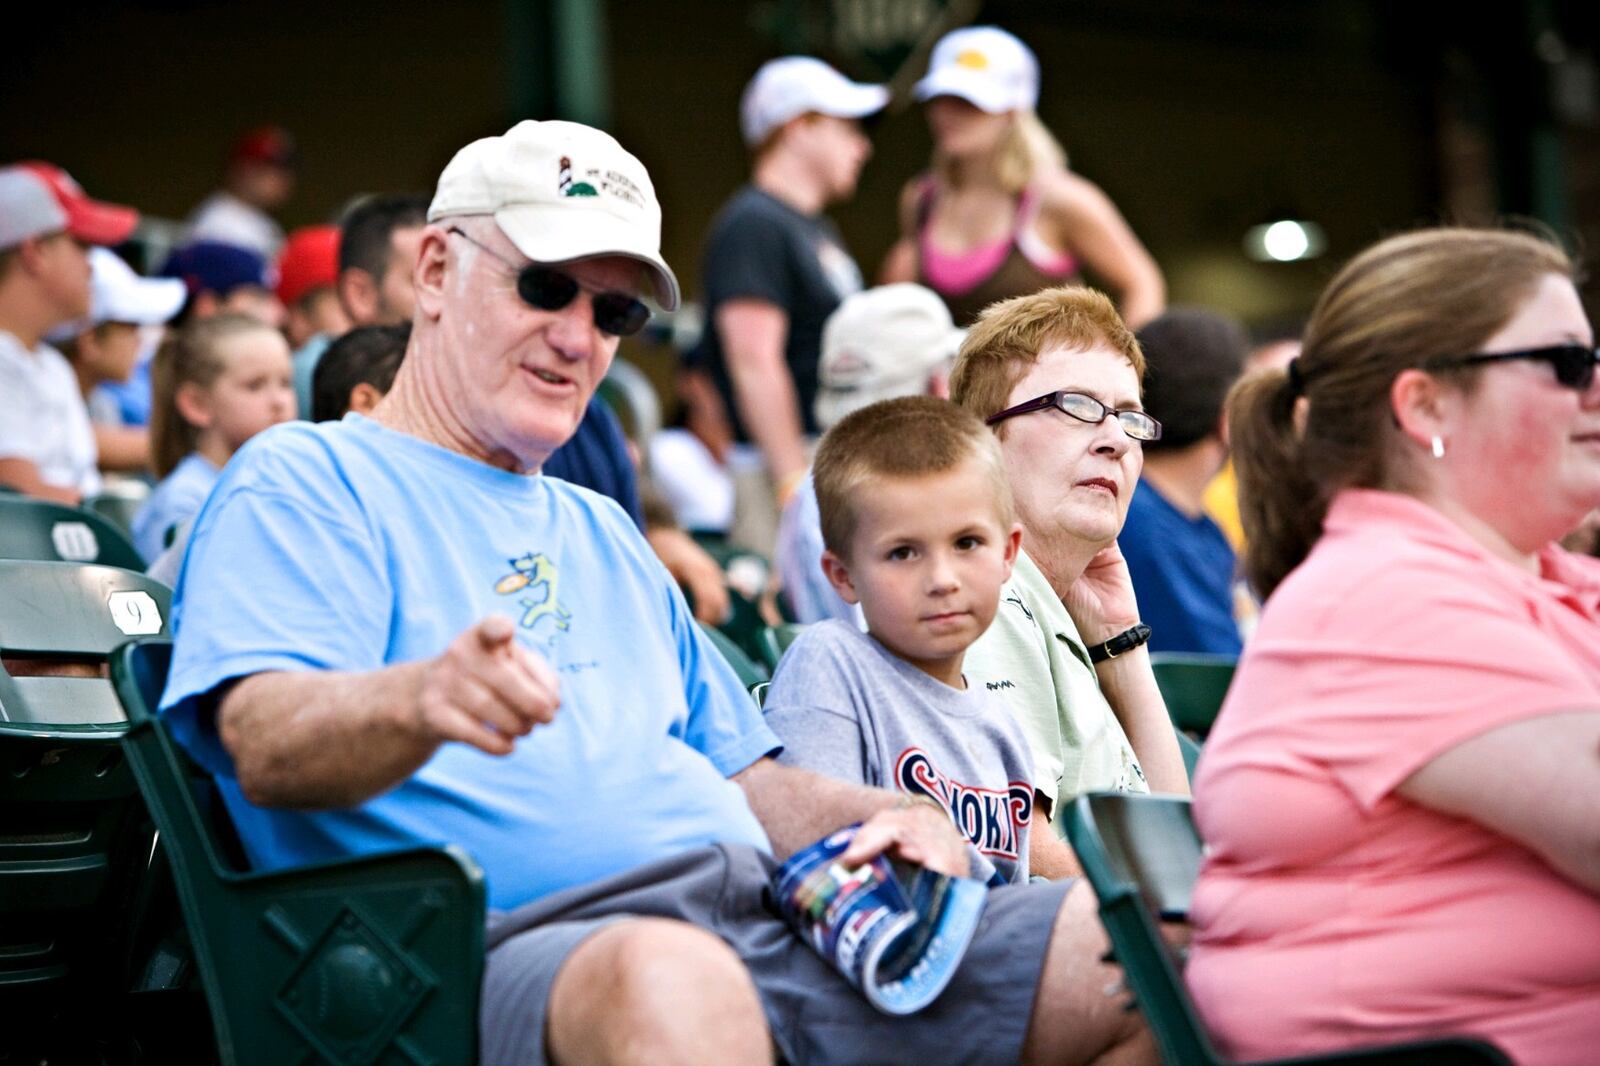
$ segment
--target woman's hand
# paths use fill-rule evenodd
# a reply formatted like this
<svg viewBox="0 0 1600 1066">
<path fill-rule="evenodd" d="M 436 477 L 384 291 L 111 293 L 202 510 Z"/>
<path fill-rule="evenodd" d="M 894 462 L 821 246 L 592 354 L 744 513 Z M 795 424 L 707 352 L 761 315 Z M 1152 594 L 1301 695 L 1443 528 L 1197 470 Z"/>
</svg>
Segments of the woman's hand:
<svg viewBox="0 0 1600 1066">
<path fill-rule="evenodd" d="M 1071 586 L 1063 601 L 1086 646 L 1101 643 L 1139 623 L 1138 608 L 1129 570 L 1119 547 L 1114 542 L 1094 555 L 1080 577 Z"/>
</svg>

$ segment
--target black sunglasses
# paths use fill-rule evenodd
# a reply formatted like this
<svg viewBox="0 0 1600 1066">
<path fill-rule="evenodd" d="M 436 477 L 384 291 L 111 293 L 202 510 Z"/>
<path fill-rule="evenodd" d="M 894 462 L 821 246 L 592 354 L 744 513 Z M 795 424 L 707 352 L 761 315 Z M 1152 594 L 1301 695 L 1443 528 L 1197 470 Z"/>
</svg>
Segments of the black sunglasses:
<svg viewBox="0 0 1600 1066">
<path fill-rule="evenodd" d="M 1508 352 L 1437 357 L 1426 360 L 1422 365 L 1424 369 L 1438 369 L 1512 360 L 1535 360 L 1551 363 L 1556 379 L 1562 386 L 1580 391 L 1587 391 L 1593 383 L 1600 354 L 1600 349 L 1572 344 Z"/>
<path fill-rule="evenodd" d="M 1119 410 L 1108 406 L 1091 396 L 1071 391 L 1055 391 L 1004 410 L 987 418 L 986 425 L 992 425 L 1015 416 L 1052 407 L 1080 421 L 1091 424 L 1098 424 L 1108 417 L 1115 417 L 1125 434 L 1132 439 L 1143 442 L 1160 440 L 1163 426 L 1155 419 L 1140 409 Z"/>
<path fill-rule="evenodd" d="M 519 297 L 530 306 L 539 310 L 553 312 L 567 307 L 584 288 L 578 280 L 566 273 L 537 263 L 517 264 L 456 227 L 449 227 L 448 232 L 459 236 L 516 271 L 516 286 Z M 592 294 L 592 312 L 595 326 L 604 333 L 616 336 L 633 335 L 643 328 L 652 314 L 642 301 L 624 292 L 602 291 Z"/>
</svg>

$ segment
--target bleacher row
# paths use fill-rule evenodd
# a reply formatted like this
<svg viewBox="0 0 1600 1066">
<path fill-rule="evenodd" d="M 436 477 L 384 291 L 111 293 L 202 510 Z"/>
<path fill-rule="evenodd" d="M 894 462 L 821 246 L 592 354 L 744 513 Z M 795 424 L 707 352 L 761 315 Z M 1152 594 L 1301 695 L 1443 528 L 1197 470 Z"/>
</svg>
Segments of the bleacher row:
<svg viewBox="0 0 1600 1066">
<path fill-rule="evenodd" d="M 456 847 L 421 849 L 270 873 L 251 872 L 211 779 L 175 743 L 155 714 L 171 655 L 171 591 L 133 568 L 139 559 L 119 527 L 101 514 L 0 493 L 0 871 L 0 1062 L 218 1062 L 230 1064 L 470 1063 L 475 1060 L 485 912 L 483 872 Z M 1181 964 L 1158 931 L 1158 921 L 1183 921 L 1201 850 L 1186 799 L 1108 795 L 1081 796 L 1062 821 L 1101 903 L 1114 950 L 1169 1063 L 1222 1063 L 1200 1026 L 1179 977 Z M 1232 674 L 1232 662 L 1197 656 L 1158 656 L 1157 675 L 1192 766 Z M 799 627 L 752 624 L 753 608 L 708 633 L 758 699 Z M 1468 1041 L 1443 1041 L 1295 1061 L 1476 1063 L 1505 1061 L 1493 1049 Z"/>
</svg>

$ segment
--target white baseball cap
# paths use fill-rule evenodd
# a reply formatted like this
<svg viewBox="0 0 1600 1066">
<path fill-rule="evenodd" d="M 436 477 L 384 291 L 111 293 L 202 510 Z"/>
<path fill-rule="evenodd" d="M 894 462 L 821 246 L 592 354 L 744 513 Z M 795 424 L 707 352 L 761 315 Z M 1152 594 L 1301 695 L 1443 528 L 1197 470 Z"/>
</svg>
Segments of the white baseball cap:
<svg viewBox="0 0 1600 1066">
<path fill-rule="evenodd" d="M 108 249 L 96 246 L 88 251 L 92 271 L 90 323 L 119 322 L 154 326 L 167 322 L 180 311 L 187 295 L 186 284 L 179 278 L 145 278 L 136 273 L 123 259 Z"/>
<path fill-rule="evenodd" d="M 931 373 L 953 359 L 966 332 L 956 327 L 942 299 L 930 289 L 909 282 L 874 287 L 847 297 L 826 321 L 823 331 L 815 412 L 819 425 L 830 427 L 854 411 L 881 400 L 925 393 Z"/>
<path fill-rule="evenodd" d="M 993 26 L 977 26 L 954 30 L 939 40 L 931 55 L 928 74 L 914 86 L 914 95 L 920 102 L 942 95 L 956 96 L 991 114 L 1036 109 L 1039 92 L 1039 67 L 1033 52 L 1012 34 Z"/>
<path fill-rule="evenodd" d="M 51 330 L 49 335 L 52 340 L 66 340 L 107 321 L 152 326 L 167 323 L 181 310 L 187 296 L 187 286 L 183 280 L 174 278 L 146 278 L 139 275 L 122 259 L 107 248 L 95 246 L 88 253 L 92 273 L 90 312 L 88 316 Z"/>
<path fill-rule="evenodd" d="M 645 166 L 607 133 L 572 121 L 522 121 L 502 136 L 479 139 L 461 149 L 443 170 L 427 217 L 430 222 L 463 215 L 492 215 L 503 233 L 523 254 L 536 263 L 554 264 L 608 256 L 633 258 L 651 269 L 657 301 L 664 310 L 676 310 L 680 297 L 678 282 L 660 254 L 661 209 Z"/>
<path fill-rule="evenodd" d="M 811 57 L 794 56 L 772 60 L 762 65 L 745 89 L 741 101 L 741 129 L 747 145 L 755 147 L 774 130 L 793 119 L 808 113 L 851 119 L 862 118 L 882 110 L 889 101 L 889 90 L 883 86 L 853 82 L 824 62 Z"/>
</svg>

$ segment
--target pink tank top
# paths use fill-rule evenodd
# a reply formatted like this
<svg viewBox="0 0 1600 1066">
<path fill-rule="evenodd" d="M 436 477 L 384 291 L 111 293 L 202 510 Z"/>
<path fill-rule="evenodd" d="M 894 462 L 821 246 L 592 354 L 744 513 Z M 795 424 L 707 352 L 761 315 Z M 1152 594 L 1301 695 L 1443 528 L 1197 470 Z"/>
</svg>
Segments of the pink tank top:
<svg viewBox="0 0 1600 1066">
<path fill-rule="evenodd" d="M 922 222 L 918 238 L 920 272 L 935 290 L 954 298 L 967 294 L 998 273 L 1014 247 L 1031 266 L 1047 280 L 1063 280 L 1075 274 L 1077 265 L 1072 254 L 1051 249 L 1031 228 L 1037 212 L 1037 198 L 1032 188 L 1024 189 L 1018 200 L 1012 233 L 994 242 L 955 254 L 940 251 L 933 243 L 926 223 L 931 211 L 934 190 L 931 183 L 924 184 Z"/>
</svg>

